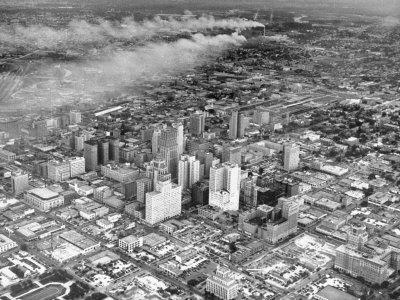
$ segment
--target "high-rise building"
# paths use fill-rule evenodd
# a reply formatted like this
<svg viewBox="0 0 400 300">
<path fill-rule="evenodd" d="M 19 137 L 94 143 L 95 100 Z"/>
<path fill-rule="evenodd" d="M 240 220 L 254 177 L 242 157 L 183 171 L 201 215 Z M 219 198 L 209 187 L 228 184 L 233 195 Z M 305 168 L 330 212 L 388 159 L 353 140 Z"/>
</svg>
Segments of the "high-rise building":
<svg viewBox="0 0 400 300">
<path fill-rule="evenodd" d="M 109 141 L 109 159 L 117 163 L 119 162 L 119 156 L 120 158 L 119 151 L 119 146 L 120 140 L 117 138 L 111 138 Z"/>
<path fill-rule="evenodd" d="M 109 139 L 102 139 L 98 141 L 98 162 L 100 165 L 104 165 L 109 163 L 110 151 Z"/>
<path fill-rule="evenodd" d="M 361 249 L 359 247 L 352 245 L 341 245 L 335 249 L 335 262 L 334 264 L 335 268 L 349 274 L 354 277 L 361 277 L 368 282 L 375 284 L 381 284 L 385 281 L 387 281 L 389 277 L 394 271 L 399 269 L 399 264 L 400 254 L 398 249 L 390 246 L 385 249 L 382 248 L 377 250 L 369 248 Z"/>
<path fill-rule="evenodd" d="M 66 180 L 70 178 L 70 166 L 68 162 L 69 161 L 57 161 L 53 160 L 55 161 L 49 161 L 48 164 L 48 178 L 53 181 L 58 182 Z"/>
<path fill-rule="evenodd" d="M 261 205 L 254 209 L 246 211 L 239 216 L 239 224 L 238 228 L 246 233 L 267 241 L 270 243 L 274 244 L 285 239 L 290 235 L 296 233 L 297 229 L 297 223 L 300 203 L 294 199 L 280 197 L 278 200 L 278 204 L 274 207 L 267 205 Z"/>
<path fill-rule="evenodd" d="M 70 170 L 70 177 L 75 177 L 81 175 L 85 173 L 85 158 L 83 157 L 72 157 L 74 158 L 70 158 L 67 160 L 69 164 Z"/>
<path fill-rule="evenodd" d="M 254 123 L 259 125 L 261 126 L 265 124 L 269 124 L 271 120 L 271 115 L 269 110 L 265 108 L 261 107 L 261 108 L 256 109 L 254 113 L 253 120 Z"/>
<path fill-rule="evenodd" d="M 190 116 L 190 133 L 193 135 L 198 136 L 202 136 L 203 133 L 205 129 L 205 116 L 203 112 L 199 111 L 196 112 Z"/>
<path fill-rule="evenodd" d="M 101 173 L 106 177 L 122 183 L 123 182 L 129 182 L 133 181 L 137 179 L 139 175 L 139 169 L 135 166 L 134 165 L 130 166 L 114 164 L 114 165 L 109 164 L 105 166 L 101 166 Z"/>
<path fill-rule="evenodd" d="M 178 132 L 173 128 L 168 128 L 162 131 L 159 140 L 159 152 L 160 156 L 164 159 L 167 165 L 169 173 L 173 176 L 171 177 L 176 178 L 177 174 L 178 156 L 178 145 L 177 138 Z"/>
<path fill-rule="evenodd" d="M 192 187 L 192 185 L 200 180 L 200 161 L 196 159 L 196 157 L 195 156 L 187 155 L 182 155 L 180 161 L 179 159 L 178 168 L 178 185 L 181 186 L 183 190 L 185 190 Z"/>
<path fill-rule="evenodd" d="M 82 117 L 81 112 L 77 111 L 70 111 L 69 116 L 69 120 L 70 124 L 80 124 L 82 121 Z"/>
<path fill-rule="evenodd" d="M 183 154 L 184 148 L 184 128 L 183 124 L 179 122 L 180 123 L 173 123 L 172 126 L 176 131 L 177 132 L 176 139 L 178 147 L 177 146 L 178 153 L 178 157 Z"/>
<path fill-rule="evenodd" d="M 151 161 L 150 162 L 145 164 L 146 172 L 146 177 L 151 179 L 153 183 L 152 184 L 153 189 L 156 185 L 158 181 L 164 181 L 171 180 L 171 175 L 168 171 L 168 167 L 165 160 L 161 158 L 156 158 Z"/>
<path fill-rule="evenodd" d="M 209 178 L 210 174 L 210 169 L 211 167 L 216 165 L 220 163 L 220 161 L 219 159 L 214 157 L 214 156 L 211 152 L 207 152 L 206 154 L 205 152 L 204 165 L 204 176 L 205 178 Z"/>
<path fill-rule="evenodd" d="M 299 146 L 293 143 L 288 143 L 284 145 L 284 169 L 287 171 L 292 171 L 298 168 L 299 166 L 299 156 L 300 150 Z"/>
<path fill-rule="evenodd" d="M 216 296 L 220 299 L 224 300 L 228 300 L 235 299 L 238 295 L 239 283 L 234 277 L 232 273 L 228 268 L 219 266 L 215 272 L 215 274 L 207 278 L 206 283 L 206 291 Z"/>
<path fill-rule="evenodd" d="M 51 180 L 58 182 L 66 180 L 72 177 L 77 177 L 75 176 L 81 175 L 85 173 L 85 157 L 74 157 L 66 160 L 60 161 L 52 160 L 47 163 L 47 177 Z"/>
<path fill-rule="evenodd" d="M 211 206 L 215 206 L 220 208 L 225 211 L 226 210 L 239 210 L 240 183 L 240 169 L 238 165 L 227 163 L 223 163 L 210 168 L 210 182 L 209 203 Z"/>
<path fill-rule="evenodd" d="M 147 193 L 145 199 L 145 218 L 146 222 L 152 225 L 181 214 L 181 210 L 182 204 L 182 192 L 181 187 L 173 183 L 169 180 L 166 181 L 158 181 L 155 187 L 155 191 Z"/>
<path fill-rule="evenodd" d="M 192 197 L 192 201 L 194 205 L 200 205 L 202 206 L 208 204 L 209 198 L 209 182 L 207 181 L 202 181 L 195 183 L 192 187 L 191 195 Z"/>
<path fill-rule="evenodd" d="M 151 192 L 153 188 L 153 183 L 151 179 L 146 177 L 142 178 L 141 178 L 136 181 L 136 186 L 137 190 L 136 193 L 137 201 L 144 203 L 145 201 L 145 197 L 146 193 Z"/>
<path fill-rule="evenodd" d="M 228 145 L 224 145 L 222 153 L 222 163 L 227 162 L 234 164 L 241 165 L 241 149 L 243 149 L 239 146 L 237 147 L 233 147 Z"/>
<path fill-rule="evenodd" d="M 29 175 L 26 173 L 18 172 L 20 173 L 12 173 L 11 177 L 12 191 L 15 196 L 19 195 L 26 191 L 29 187 Z"/>
<path fill-rule="evenodd" d="M 245 133 L 245 131 L 249 125 L 250 121 L 248 117 L 243 114 L 239 114 L 237 132 L 237 137 L 239 138 L 243 138 Z"/>
<path fill-rule="evenodd" d="M 229 128 L 229 138 L 232 139 L 236 139 L 238 136 L 238 115 L 239 115 L 238 111 L 233 111 L 230 119 Z"/>
<path fill-rule="evenodd" d="M 161 135 L 161 129 L 156 128 L 153 132 L 152 139 L 152 152 L 153 154 L 157 154 L 159 150 L 159 139 Z"/>
<path fill-rule="evenodd" d="M 86 171 L 96 171 L 96 170 L 98 166 L 98 146 L 97 141 L 93 140 L 89 140 L 85 142 L 84 143 L 84 149 L 85 167 Z"/>
</svg>

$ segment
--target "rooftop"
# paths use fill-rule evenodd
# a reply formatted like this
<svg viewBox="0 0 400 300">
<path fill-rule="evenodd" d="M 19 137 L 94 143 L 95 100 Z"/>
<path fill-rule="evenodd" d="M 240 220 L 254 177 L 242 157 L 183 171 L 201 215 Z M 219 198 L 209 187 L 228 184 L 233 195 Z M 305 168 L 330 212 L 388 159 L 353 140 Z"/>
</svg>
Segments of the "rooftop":
<svg viewBox="0 0 400 300">
<path fill-rule="evenodd" d="M 59 194 L 50 190 L 46 188 L 34 188 L 36 189 L 29 190 L 28 193 L 31 194 L 32 194 L 42 199 L 43 200 L 49 200 L 51 199 L 59 196 Z"/>
</svg>

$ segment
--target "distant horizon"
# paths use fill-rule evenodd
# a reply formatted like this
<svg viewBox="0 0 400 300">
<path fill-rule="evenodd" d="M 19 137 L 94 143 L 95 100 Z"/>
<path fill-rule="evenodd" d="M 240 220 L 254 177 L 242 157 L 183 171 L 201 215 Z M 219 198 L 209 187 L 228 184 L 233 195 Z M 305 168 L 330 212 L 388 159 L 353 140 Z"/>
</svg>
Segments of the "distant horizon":
<svg viewBox="0 0 400 300">
<path fill-rule="evenodd" d="M 309 10 L 312 12 L 320 12 L 360 14 L 361 13 L 379 16 L 389 16 L 400 17 L 400 1 L 396 0 L 247 0 L 243 1 L 239 0 L 221 0 L 219 1 L 207 0 L 115 0 L 111 1 L 107 0 L 0 0 L 0 9 L 13 8 L 64 8 L 68 7 L 92 9 L 110 9 L 125 8 L 134 9 L 136 8 L 154 10 L 183 10 L 187 9 L 200 10 L 217 8 L 220 9 L 258 9 L 269 8 L 289 10 L 291 9 L 300 11 Z"/>
</svg>

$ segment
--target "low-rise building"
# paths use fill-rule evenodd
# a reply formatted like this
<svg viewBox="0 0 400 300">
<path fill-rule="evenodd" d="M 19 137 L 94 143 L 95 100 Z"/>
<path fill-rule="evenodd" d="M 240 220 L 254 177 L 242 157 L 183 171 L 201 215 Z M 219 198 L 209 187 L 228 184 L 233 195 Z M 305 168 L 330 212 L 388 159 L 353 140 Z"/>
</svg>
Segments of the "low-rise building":
<svg viewBox="0 0 400 300">
<path fill-rule="evenodd" d="M 61 206 L 64 204 L 64 197 L 55 192 L 52 191 L 46 188 L 36 188 L 26 192 L 25 196 L 25 200 L 31 205 L 35 208 L 36 208 L 42 211 L 48 211 L 52 209 L 53 208 Z"/>
<path fill-rule="evenodd" d="M 139 237 L 132 235 L 131 235 L 118 240 L 119 241 L 119 247 L 129 253 L 133 252 L 134 248 L 140 247 L 143 246 L 143 237 Z"/>
</svg>

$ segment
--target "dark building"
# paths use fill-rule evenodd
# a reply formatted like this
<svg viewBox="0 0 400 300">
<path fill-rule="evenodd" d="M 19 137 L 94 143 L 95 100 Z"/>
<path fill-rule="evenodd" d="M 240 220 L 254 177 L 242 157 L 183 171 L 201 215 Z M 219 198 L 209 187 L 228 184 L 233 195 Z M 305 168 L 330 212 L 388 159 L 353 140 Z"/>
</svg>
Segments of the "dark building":
<svg viewBox="0 0 400 300">
<path fill-rule="evenodd" d="M 208 181 L 202 181 L 194 184 L 192 188 L 191 197 L 192 195 L 192 201 L 193 205 L 206 205 L 208 204 L 209 194 L 209 185 Z"/>
</svg>

